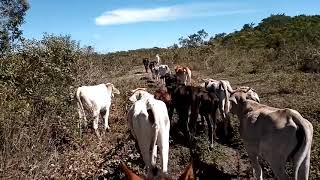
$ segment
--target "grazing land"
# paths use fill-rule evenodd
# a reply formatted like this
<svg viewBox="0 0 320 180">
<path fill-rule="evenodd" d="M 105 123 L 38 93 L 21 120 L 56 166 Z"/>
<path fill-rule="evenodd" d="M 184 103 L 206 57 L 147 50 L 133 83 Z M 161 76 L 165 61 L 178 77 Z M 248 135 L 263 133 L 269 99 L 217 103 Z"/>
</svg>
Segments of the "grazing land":
<svg viewBox="0 0 320 180">
<path fill-rule="evenodd" d="M 192 70 L 192 85 L 200 84 L 202 78 L 223 79 L 230 80 L 232 87 L 248 85 L 256 90 L 263 104 L 281 108 L 288 107 L 298 111 L 313 124 L 314 132 L 311 156 L 310 179 L 317 179 L 320 175 L 320 99 L 318 95 L 320 87 L 320 16 L 304 16 L 290 17 L 282 15 L 275 15 L 263 20 L 258 26 L 245 25 L 242 30 L 228 34 L 220 34 L 208 41 L 194 47 L 192 43 L 184 42 L 178 47 L 141 49 L 103 54 L 91 52 L 89 48 L 80 48 L 78 43 L 67 36 L 45 35 L 41 41 L 26 41 L 19 50 L 2 57 L 0 66 L 0 179 L 99 179 L 104 177 L 108 179 L 122 179 L 123 175 L 118 166 L 120 161 L 124 162 L 138 174 L 144 174 L 144 165 L 135 143 L 126 124 L 126 111 L 131 104 L 128 99 L 131 90 L 140 87 L 147 87 L 151 93 L 160 85 L 153 81 L 150 74 L 144 73 L 142 58 L 154 59 L 156 54 L 160 55 L 162 64 L 168 64 L 172 71 L 175 64 L 189 65 Z M 233 178 L 248 179 L 252 176 L 251 166 L 238 133 L 238 119 L 233 116 L 232 121 L 234 136 L 229 143 L 216 142 L 213 149 L 209 148 L 205 130 L 199 133 L 195 140 L 194 150 L 198 160 L 202 162 L 203 172 L 197 172 L 202 179 L 229 179 Z M 76 108 L 75 91 L 78 86 L 94 84 L 112 82 L 121 94 L 114 97 L 109 120 L 111 131 L 103 133 L 101 142 L 96 138 L 92 128 L 79 128 L 79 120 Z M 175 179 L 192 159 L 189 148 L 185 145 L 182 138 L 178 136 L 170 143 L 169 165 L 168 169 Z M 273 175 L 268 165 L 263 162 L 264 177 L 272 179 Z M 290 165 L 287 166 L 290 174 Z"/>
</svg>

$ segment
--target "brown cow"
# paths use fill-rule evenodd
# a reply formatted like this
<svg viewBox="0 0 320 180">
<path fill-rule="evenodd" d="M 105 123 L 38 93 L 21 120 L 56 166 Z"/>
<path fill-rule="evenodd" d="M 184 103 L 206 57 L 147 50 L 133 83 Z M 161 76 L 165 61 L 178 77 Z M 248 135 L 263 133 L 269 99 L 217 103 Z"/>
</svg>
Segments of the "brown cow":
<svg viewBox="0 0 320 180">
<path fill-rule="evenodd" d="M 213 140 L 215 136 L 216 122 L 216 112 L 218 108 L 219 100 L 215 93 L 206 91 L 203 87 L 197 87 L 181 85 L 177 85 L 173 90 L 172 99 L 172 105 L 169 111 L 169 118 L 172 119 L 174 109 L 176 109 L 179 118 L 178 125 L 182 130 L 185 136 L 189 137 L 190 133 L 195 133 L 197 119 L 199 114 L 207 121 L 208 126 L 209 140 L 213 147 Z M 188 121 L 189 117 L 191 119 Z"/>
<path fill-rule="evenodd" d="M 191 83 L 191 71 L 189 67 L 180 65 L 176 65 L 175 68 L 176 75 L 179 81 L 182 81 L 179 83 L 182 83 L 186 85 L 187 85 L 187 81 L 190 85 Z"/>
<path fill-rule="evenodd" d="M 143 58 L 143 63 L 146 73 L 148 73 L 148 69 L 149 65 L 150 62 L 148 58 Z"/>
<path fill-rule="evenodd" d="M 157 89 L 154 94 L 154 98 L 162 101 L 166 104 L 168 111 L 171 109 L 172 102 L 171 95 L 168 91 L 166 87 L 162 87 L 162 88 Z"/>
</svg>

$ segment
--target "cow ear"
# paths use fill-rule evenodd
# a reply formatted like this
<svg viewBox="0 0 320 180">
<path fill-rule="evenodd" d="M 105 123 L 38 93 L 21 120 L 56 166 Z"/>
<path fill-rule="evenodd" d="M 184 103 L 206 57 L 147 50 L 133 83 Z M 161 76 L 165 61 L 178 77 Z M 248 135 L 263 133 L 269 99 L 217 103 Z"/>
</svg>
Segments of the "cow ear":
<svg viewBox="0 0 320 180">
<path fill-rule="evenodd" d="M 193 170 L 192 163 L 190 163 L 186 168 L 184 172 L 179 178 L 178 180 L 193 180 L 195 179 Z"/>
<path fill-rule="evenodd" d="M 229 99 L 229 101 L 237 105 L 238 103 L 236 98 L 233 94 Z"/>
<path fill-rule="evenodd" d="M 122 164 L 121 162 L 120 167 L 124 173 L 126 178 L 124 179 L 129 180 L 141 180 L 142 178 L 137 175 L 133 172 L 123 163 Z"/>
<path fill-rule="evenodd" d="M 134 94 L 130 96 L 129 99 L 131 102 L 136 102 L 137 100 L 137 96 L 138 95 Z"/>
<path fill-rule="evenodd" d="M 113 86 L 112 85 L 112 90 L 114 94 L 120 94 L 120 91 L 116 88 Z"/>
</svg>

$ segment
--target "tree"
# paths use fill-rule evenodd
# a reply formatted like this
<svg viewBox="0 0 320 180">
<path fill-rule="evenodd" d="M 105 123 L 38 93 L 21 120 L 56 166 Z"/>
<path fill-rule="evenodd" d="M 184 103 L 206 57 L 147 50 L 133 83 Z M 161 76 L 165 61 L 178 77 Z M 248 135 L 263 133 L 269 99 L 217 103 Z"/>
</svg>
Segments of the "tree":
<svg viewBox="0 0 320 180">
<path fill-rule="evenodd" d="M 198 31 L 198 32 L 188 36 L 187 38 L 180 37 L 179 40 L 179 44 L 183 47 L 197 47 L 203 45 L 205 43 L 205 39 L 208 37 L 208 33 L 203 29 L 201 30 Z"/>
<path fill-rule="evenodd" d="M 88 57 L 90 55 L 94 54 L 95 52 L 94 47 L 89 45 L 90 46 L 84 46 L 82 49 L 82 53 L 86 55 Z"/>
<path fill-rule="evenodd" d="M 168 47 L 170 49 L 175 49 L 179 48 L 178 44 L 174 43 L 173 45 Z"/>
<path fill-rule="evenodd" d="M 0 55 L 2 55 L 12 49 L 13 46 L 16 40 L 21 40 L 22 30 L 21 32 L 20 27 L 24 22 L 24 17 L 29 7 L 27 0 L 1 0 L 0 3 Z"/>
</svg>

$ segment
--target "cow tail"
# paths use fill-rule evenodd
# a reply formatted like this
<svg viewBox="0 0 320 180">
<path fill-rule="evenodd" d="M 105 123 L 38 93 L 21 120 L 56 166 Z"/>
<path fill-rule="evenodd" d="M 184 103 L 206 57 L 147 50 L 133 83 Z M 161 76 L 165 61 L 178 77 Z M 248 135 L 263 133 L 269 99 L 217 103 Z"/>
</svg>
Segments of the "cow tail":
<svg viewBox="0 0 320 180">
<path fill-rule="evenodd" d="M 147 108 L 150 108 L 152 113 L 153 113 L 154 119 L 154 123 L 152 124 L 153 134 L 151 136 L 151 141 L 150 145 L 149 150 L 151 153 L 154 151 L 155 145 L 156 147 L 158 137 L 160 124 L 157 112 L 156 112 L 153 104 L 148 101 L 147 102 Z"/>
<path fill-rule="evenodd" d="M 83 105 L 81 99 L 80 95 L 81 91 L 81 88 L 78 88 L 76 94 L 78 108 L 79 118 L 79 125 L 80 135 L 82 134 L 81 129 L 81 122 L 83 118 L 85 122 L 86 121 L 86 117 Z"/>
<path fill-rule="evenodd" d="M 312 142 L 313 132 L 313 128 L 312 124 L 301 116 L 297 111 L 289 109 L 286 110 L 289 111 L 293 121 L 298 127 L 297 133 L 298 145 L 296 150 L 293 155 L 295 170 L 295 179 L 305 179 L 307 180 L 309 175 L 310 161 L 311 146 Z M 305 173 L 301 176 L 302 174 L 299 173 Z"/>
<path fill-rule="evenodd" d="M 80 94 L 81 93 L 80 88 L 78 88 L 76 93 L 77 103 L 79 110 L 79 117 L 82 118 L 82 116 L 85 116 L 84 109 L 81 99 Z"/>
<path fill-rule="evenodd" d="M 228 88 L 225 82 L 221 81 L 220 80 L 220 85 L 222 85 L 224 90 L 226 100 L 225 98 L 224 110 L 224 114 L 226 118 L 227 114 L 228 113 L 230 108 L 229 107 L 229 97 L 228 93 L 229 95 L 228 90 Z"/>
</svg>

